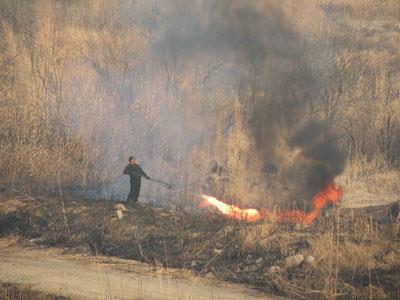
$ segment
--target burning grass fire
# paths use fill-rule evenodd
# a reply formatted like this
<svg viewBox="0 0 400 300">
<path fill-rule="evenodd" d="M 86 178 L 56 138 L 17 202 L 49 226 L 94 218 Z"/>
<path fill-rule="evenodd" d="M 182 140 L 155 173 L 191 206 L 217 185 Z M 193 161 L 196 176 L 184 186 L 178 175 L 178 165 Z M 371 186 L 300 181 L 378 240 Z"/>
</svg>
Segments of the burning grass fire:
<svg viewBox="0 0 400 300">
<path fill-rule="evenodd" d="M 241 221 L 245 221 L 252 222 L 260 220 L 262 218 L 262 214 L 256 209 L 251 208 L 249 209 L 241 209 L 240 207 L 233 205 L 229 205 L 213 197 L 205 195 L 201 195 L 205 201 L 204 205 L 206 206 L 210 205 L 216 207 L 220 212 L 233 218 Z"/>
<path fill-rule="evenodd" d="M 229 205 L 213 197 L 205 195 L 201 195 L 204 200 L 203 206 L 212 206 L 218 209 L 223 214 L 240 221 L 254 222 L 264 218 L 268 215 L 272 215 L 277 222 L 294 222 L 308 225 L 312 223 L 320 214 L 324 207 L 328 205 L 337 203 L 341 200 L 343 193 L 342 188 L 332 183 L 326 186 L 321 192 L 314 196 L 313 200 L 313 210 L 310 212 L 306 212 L 298 210 L 275 212 L 266 212 L 251 208 L 243 209 L 234 205 Z"/>
</svg>

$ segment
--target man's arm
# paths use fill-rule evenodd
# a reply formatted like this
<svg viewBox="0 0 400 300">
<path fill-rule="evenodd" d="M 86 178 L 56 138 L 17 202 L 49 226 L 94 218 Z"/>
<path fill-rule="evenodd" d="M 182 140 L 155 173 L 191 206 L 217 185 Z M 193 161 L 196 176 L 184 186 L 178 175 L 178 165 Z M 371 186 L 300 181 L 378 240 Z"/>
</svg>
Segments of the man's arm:
<svg viewBox="0 0 400 300">
<path fill-rule="evenodd" d="M 139 166 L 140 175 L 144 177 L 149 180 L 150 180 L 150 178 L 143 170 L 139 165 L 138 168 Z"/>
<path fill-rule="evenodd" d="M 129 169 L 129 164 L 128 167 L 127 165 L 123 171 L 123 174 L 128 175 L 130 174 Z"/>
</svg>

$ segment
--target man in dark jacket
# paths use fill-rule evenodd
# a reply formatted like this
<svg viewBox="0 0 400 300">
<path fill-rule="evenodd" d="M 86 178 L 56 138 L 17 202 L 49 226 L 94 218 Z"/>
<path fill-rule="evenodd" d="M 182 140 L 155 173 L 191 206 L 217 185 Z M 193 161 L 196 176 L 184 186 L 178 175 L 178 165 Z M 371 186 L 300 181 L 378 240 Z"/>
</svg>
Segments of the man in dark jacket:
<svg viewBox="0 0 400 300">
<path fill-rule="evenodd" d="M 137 203 L 140 192 L 141 182 L 141 178 L 142 176 L 149 180 L 150 178 L 142 169 L 138 164 L 136 160 L 132 155 L 128 160 L 129 160 L 129 164 L 124 169 L 123 173 L 130 176 L 130 191 L 128 195 L 127 202 L 129 205 L 133 205 Z"/>
</svg>

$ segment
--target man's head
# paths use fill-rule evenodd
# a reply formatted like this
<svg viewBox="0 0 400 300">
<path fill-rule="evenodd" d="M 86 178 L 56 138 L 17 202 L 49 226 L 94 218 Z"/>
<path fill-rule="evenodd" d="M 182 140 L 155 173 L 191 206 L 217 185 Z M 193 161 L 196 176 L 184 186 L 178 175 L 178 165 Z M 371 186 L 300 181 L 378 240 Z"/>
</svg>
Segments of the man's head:
<svg viewBox="0 0 400 300">
<path fill-rule="evenodd" d="M 137 164 L 136 158 L 134 156 L 130 156 L 128 159 L 129 164 L 133 164 L 131 165 Z"/>
</svg>

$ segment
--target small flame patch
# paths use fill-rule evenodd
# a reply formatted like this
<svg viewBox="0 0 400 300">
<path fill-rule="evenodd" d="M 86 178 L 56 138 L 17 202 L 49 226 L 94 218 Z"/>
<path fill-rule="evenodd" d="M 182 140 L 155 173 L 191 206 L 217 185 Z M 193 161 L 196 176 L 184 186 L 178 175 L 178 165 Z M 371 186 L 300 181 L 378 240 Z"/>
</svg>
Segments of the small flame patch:
<svg viewBox="0 0 400 300">
<path fill-rule="evenodd" d="M 313 203 L 314 209 L 308 213 L 303 211 L 297 210 L 278 212 L 272 214 L 278 223 L 287 222 L 292 222 L 304 224 L 311 224 L 320 215 L 323 208 L 330 204 L 334 204 L 339 202 L 343 196 L 343 192 L 341 188 L 333 183 L 329 184 L 313 198 Z M 262 214 L 259 210 L 252 208 L 243 209 L 237 206 L 227 204 L 211 196 L 201 195 L 201 196 L 205 201 L 204 205 L 210 205 L 218 209 L 223 214 L 240 221 L 254 222 L 263 218 L 266 214 Z"/>
<path fill-rule="evenodd" d="M 206 202 L 206 204 L 208 204 L 217 208 L 222 214 L 227 215 L 232 218 L 242 221 L 246 221 L 251 222 L 257 221 L 261 219 L 261 213 L 256 209 L 251 208 L 247 209 L 241 209 L 240 207 L 233 205 L 229 205 L 219 200 L 214 197 L 205 195 L 201 195 Z"/>
</svg>

